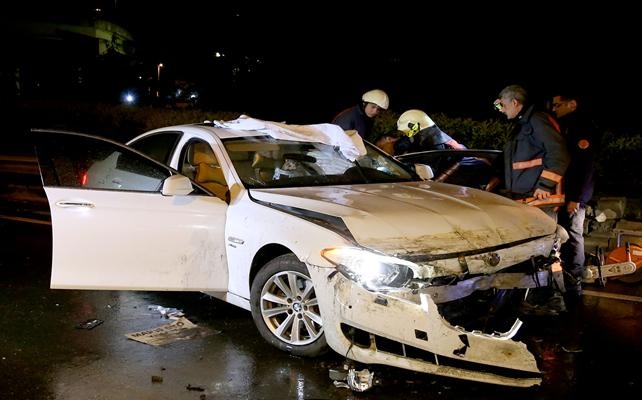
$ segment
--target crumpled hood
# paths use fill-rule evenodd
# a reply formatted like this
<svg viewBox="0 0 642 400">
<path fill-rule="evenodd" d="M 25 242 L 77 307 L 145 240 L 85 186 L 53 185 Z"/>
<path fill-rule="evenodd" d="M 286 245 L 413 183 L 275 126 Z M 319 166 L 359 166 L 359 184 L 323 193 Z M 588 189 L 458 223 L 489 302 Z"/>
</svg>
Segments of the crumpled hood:
<svg viewBox="0 0 642 400">
<path fill-rule="evenodd" d="M 251 195 L 258 200 L 299 208 L 342 218 L 359 245 L 383 251 L 442 254 L 483 249 L 555 233 L 556 222 L 536 207 L 522 205 L 501 196 L 466 187 L 430 182 L 410 182 L 404 183 L 269 189 L 253 189 Z"/>
</svg>

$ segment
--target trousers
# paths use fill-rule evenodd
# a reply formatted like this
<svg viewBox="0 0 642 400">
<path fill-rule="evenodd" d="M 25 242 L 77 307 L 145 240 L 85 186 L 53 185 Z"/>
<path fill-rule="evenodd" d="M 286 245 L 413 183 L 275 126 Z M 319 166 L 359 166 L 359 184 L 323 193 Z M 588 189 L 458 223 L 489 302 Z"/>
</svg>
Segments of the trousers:
<svg viewBox="0 0 642 400">
<path fill-rule="evenodd" d="M 569 215 L 566 209 L 561 209 L 558 214 L 558 223 L 568 231 L 569 239 L 561 246 L 561 255 L 562 267 L 565 273 L 564 278 L 566 290 L 569 295 L 581 295 L 581 285 L 585 264 L 584 234 L 585 208 L 582 206 L 574 213 Z"/>
</svg>

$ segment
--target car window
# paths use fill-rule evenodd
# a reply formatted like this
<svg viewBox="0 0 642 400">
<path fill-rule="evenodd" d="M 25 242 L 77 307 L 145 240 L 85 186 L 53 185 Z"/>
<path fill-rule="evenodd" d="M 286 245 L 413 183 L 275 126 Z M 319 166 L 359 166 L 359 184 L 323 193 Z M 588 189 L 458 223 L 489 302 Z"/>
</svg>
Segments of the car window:
<svg viewBox="0 0 642 400">
<path fill-rule="evenodd" d="M 191 179 L 210 192 L 222 198 L 226 198 L 226 193 L 228 189 L 223 170 L 220 165 L 219 161 L 211 147 L 207 142 L 199 139 L 194 139 L 182 148 L 180 163 L 180 172 Z"/>
<path fill-rule="evenodd" d="M 58 186 L 76 188 L 155 192 L 159 191 L 164 180 L 172 174 L 169 170 L 118 144 L 85 136 L 64 134 L 51 134 L 43 133 L 38 143 L 38 154 L 41 165 L 44 186 Z"/>
<path fill-rule="evenodd" d="M 167 131 L 143 137 L 129 144 L 129 146 L 139 151 L 164 164 L 169 165 L 171 155 L 174 151 L 182 134 L 180 131 Z"/>
<path fill-rule="evenodd" d="M 238 175 L 244 184 L 249 187 L 287 187 L 396 182 L 415 180 L 415 176 L 401 164 L 372 146 L 368 145 L 366 155 L 353 162 L 344 157 L 337 147 L 316 142 L 306 142 L 275 139 L 270 137 L 253 137 L 240 139 L 226 139 L 223 143 Z"/>
</svg>

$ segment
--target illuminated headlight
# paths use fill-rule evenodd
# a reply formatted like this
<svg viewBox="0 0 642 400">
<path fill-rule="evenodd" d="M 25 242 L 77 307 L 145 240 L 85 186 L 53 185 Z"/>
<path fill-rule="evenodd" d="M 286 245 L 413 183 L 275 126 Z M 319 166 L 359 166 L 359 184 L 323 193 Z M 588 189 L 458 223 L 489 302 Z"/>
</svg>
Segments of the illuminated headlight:
<svg viewBox="0 0 642 400">
<path fill-rule="evenodd" d="M 343 275 L 370 290 L 380 290 L 389 288 L 400 288 L 406 286 L 414 276 L 414 270 L 418 269 L 417 265 L 411 262 L 388 256 L 377 254 L 367 250 L 355 248 L 331 248 L 322 250 L 321 255 L 335 266 Z"/>
</svg>

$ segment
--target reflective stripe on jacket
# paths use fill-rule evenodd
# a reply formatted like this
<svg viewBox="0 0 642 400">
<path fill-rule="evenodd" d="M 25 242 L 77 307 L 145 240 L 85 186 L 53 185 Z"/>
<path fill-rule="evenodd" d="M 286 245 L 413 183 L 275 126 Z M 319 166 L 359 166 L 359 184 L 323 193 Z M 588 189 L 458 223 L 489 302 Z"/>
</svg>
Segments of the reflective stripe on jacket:
<svg viewBox="0 0 642 400">
<path fill-rule="evenodd" d="M 561 194 L 561 186 L 562 178 L 570 162 L 570 158 L 565 141 L 559 131 L 555 120 L 546 113 L 535 111 L 533 106 L 529 106 L 519 117 L 511 139 L 504 148 L 505 160 L 505 175 L 506 189 L 513 194 L 529 196 L 538 188 L 552 193 Z"/>
</svg>

